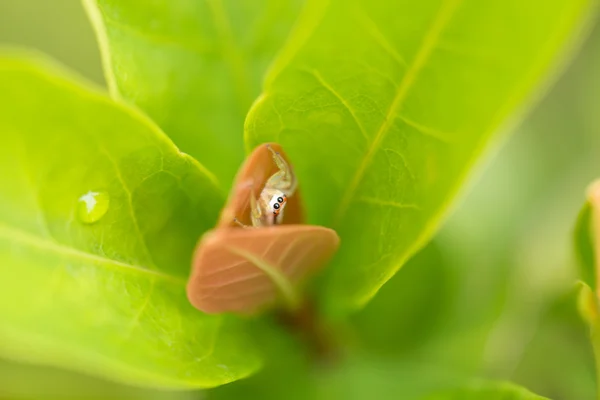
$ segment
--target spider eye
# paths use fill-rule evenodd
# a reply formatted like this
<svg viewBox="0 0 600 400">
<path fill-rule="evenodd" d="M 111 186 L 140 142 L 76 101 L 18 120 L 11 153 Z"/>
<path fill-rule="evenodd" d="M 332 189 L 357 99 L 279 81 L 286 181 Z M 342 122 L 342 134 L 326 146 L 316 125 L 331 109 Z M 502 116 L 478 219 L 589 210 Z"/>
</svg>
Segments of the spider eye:
<svg viewBox="0 0 600 400">
<path fill-rule="evenodd" d="M 280 208 L 280 205 L 277 203 L 276 202 L 273 206 L 276 210 Z"/>
<path fill-rule="evenodd" d="M 283 202 L 283 198 L 282 197 L 278 197 L 277 200 L 280 204 L 281 203 Z"/>
</svg>

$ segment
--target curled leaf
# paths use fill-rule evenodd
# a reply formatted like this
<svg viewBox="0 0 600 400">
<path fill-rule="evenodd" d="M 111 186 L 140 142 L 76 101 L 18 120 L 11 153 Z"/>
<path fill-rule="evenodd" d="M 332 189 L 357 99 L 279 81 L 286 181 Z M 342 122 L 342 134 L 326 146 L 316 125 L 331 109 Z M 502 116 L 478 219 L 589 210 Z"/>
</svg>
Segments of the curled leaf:
<svg viewBox="0 0 600 400">
<path fill-rule="evenodd" d="M 579 263 L 581 279 L 595 292 L 598 293 L 598 270 L 600 266 L 598 262 L 597 254 L 600 249 L 600 179 L 589 185 L 587 191 L 587 200 L 579 214 L 575 228 L 574 237 L 575 252 Z"/>
<path fill-rule="evenodd" d="M 226 206 L 221 213 L 218 225 L 218 227 L 239 227 L 234 221 L 235 217 L 241 222 L 247 225 L 251 225 L 250 212 L 250 197 L 254 192 L 256 196 L 262 191 L 268 178 L 278 171 L 266 144 L 257 147 L 246 160 L 240 169 L 237 175 Z M 299 187 L 293 196 L 291 196 L 286 206 L 285 217 L 283 224 L 302 224 L 305 222 L 301 197 Z M 291 164 L 287 156 L 279 144 L 275 143 L 268 143 L 274 150 L 280 153 L 287 162 Z"/>
<path fill-rule="evenodd" d="M 332 258 L 339 246 L 339 237 L 335 231 L 321 226 L 305 225 L 303 209 L 298 189 L 288 200 L 282 225 L 248 228 L 242 228 L 234 222 L 234 217 L 246 225 L 251 225 L 251 196 L 256 196 L 264 189 L 267 180 L 279 170 L 267 145 L 261 145 L 254 150 L 240 169 L 227 203 L 222 211 L 217 227 L 202 238 L 196 250 L 191 277 L 187 287 L 188 298 L 195 307 L 206 313 L 234 312 L 241 314 L 253 314 L 282 300 L 289 310 L 300 306 L 299 288 L 309 275 L 320 269 Z M 268 144 L 290 164 L 289 159 L 277 143 Z"/>
<path fill-rule="evenodd" d="M 596 296 L 590 287 L 584 282 L 580 281 L 578 284 L 578 299 L 577 305 L 579 313 L 586 323 L 591 326 L 597 324 L 599 311 L 598 308 L 598 300 Z"/>
</svg>

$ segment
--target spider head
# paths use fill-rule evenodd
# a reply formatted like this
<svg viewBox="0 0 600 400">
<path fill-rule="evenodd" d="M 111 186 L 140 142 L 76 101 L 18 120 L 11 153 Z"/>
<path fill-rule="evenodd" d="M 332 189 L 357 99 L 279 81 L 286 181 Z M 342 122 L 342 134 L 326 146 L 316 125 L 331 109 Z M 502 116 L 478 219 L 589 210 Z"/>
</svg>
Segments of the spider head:
<svg viewBox="0 0 600 400">
<path fill-rule="evenodd" d="M 287 201 L 287 198 L 285 194 L 281 192 L 280 192 L 273 195 L 269 203 L 270 208 L 272 212 L 275 217 L 279 216 L 279 215 L 285 206 Z"/>
</svg>

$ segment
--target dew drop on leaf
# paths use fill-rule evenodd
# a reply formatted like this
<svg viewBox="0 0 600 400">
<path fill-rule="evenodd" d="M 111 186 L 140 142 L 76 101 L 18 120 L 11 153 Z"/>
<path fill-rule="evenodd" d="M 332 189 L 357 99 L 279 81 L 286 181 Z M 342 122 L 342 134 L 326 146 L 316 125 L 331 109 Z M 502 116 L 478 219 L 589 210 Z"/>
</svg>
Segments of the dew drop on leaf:
<svg viewBox="0 0 600 400">
<path fill-rule="evenodd" d="M 79 220 L 84 223 L 89 224 L 95 223 L 105 215 L 109 207 L 110 197 L 106 192 L 101 192 L 89 191 L 81 196 L 78 201 L 77 208 L 77 215 Z"/>
</svg>

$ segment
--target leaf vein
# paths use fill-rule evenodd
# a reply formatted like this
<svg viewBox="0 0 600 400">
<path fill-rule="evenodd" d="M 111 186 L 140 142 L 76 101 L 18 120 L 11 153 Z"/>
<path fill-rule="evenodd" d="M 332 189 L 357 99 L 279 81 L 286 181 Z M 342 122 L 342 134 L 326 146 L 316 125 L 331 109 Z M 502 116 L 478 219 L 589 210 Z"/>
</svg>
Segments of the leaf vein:
<svg viewBox="0 0 600 400">
<path fill-rule="evenodd" d="M 145 30 L 126 24 L 107 16 L 106 14 L 102 13 L 102 16 L 105 22 L 113 27 L 126 32 L 143 40 L 163 45 L 204 56 L 208 53 L 209 49 L 208 47 L 201 47 L 188 42 L 181 41 L 181 38 L 174 38 L 164 35 L 149 32 Z"/>
<path fill-rule="evenodd" d="M 349 113 L 353 119 L 355 123 L 359 129 L 363 137 L 369 142 L 369 137 L 365 129 L 358 118 L 353 109 L 347 101 L 326 81 L 318 71 L 312 69 L 310 70 L 304 70 L 309 73 L 318 81 L 320 85 L 332 94 L 345 108 Z"/>
<path fill-rule="evenodd" d="M 355 16 L 358 21 L 378 44 L 399 64 L 404 67 L 408 65 L 404 58 L 400 54 L 392 45 L 385 36 L 379 29 L 375 23 L 368 15 L 364 10 L 356 9 Z"/>
<path fill-rule="evenodd" d="M 206 279 L 222 273 L 238 267 L 248 262 L 244 259 L 240 261 L 226 266 L 226 267 L 219 269 L 215 269 L 206 274 L 203 275 L 203 279 Z"/>
<path fill-rule="evenodd" d="M 394 121 L 394 116 L 403 103 L 410 89 L 418 77 L 421 70 L 429 58 L 441 33 L 450 21 L 461 0 L 448 0 L 441 7 L 424 37 L 421 45 L 416 55 L 414 60 L 408 69 L 399 86 L 392 102 L 382 123 L 366 153 L 355 172 L 351 181 L 343 195 L 338 209 L 333 218 L 332 225 L 337 226 L 340 224 L 366 172 L 367 167 L 369 166 L 376 152 L 380 147 Z"/>
<path fill-rule="evenodd" d="M 402 209 L 415 209 L 417 210 L 421 208 L 414 204 L 408 204 L 374 198 L 373 197 L 361 196 L 354 201 L 368 204 L 380 206 L 391 207 Z"/>
<path fill-rule="evenodd" d="M 294 309 L 299 305 L 299 301 L 298 294 L 292 284 L 282 271 L 275 266 L 270 264 L 254 254 L 244 249 L 233 247 L 226 248 L 232 253 L 246 259 L 264 273 L 273 283 L 276 286 L 289 308 Z"/>
<path fill-rule="evenodd" d="M 102 256 L 86 252 L 79 249 L 73 248 L 45 238 L 36 236 L 16 228 L 4 224 L 0 224 L 0 237 L 9 242 L 15 242 L 24 244 L 61 255 L 73 257 L 104 265 L 111 265 L 115 267 L 146 275 L 157 277 L 167 282 L 177 283 L 179 285 L 186 286 L 186 280 L 176 276 L 167 274 L 141 266 L 127 263 Z"/>
<path fill-rule="evenodd" d="M 264 276 L 265 274 L 258 270 L 255 273 L 251 274 L 236 276 L 227 281 L 204 285 L 202 287 L 203 290 L 208 289 L 213 289 L 217 290 L 225 287 L 259 278 Z M 248 260 L 243 263 L 248 263 Z"/>
<path fill-rule="evenodd" d="M 417 179 L 416 178 L 415 175 L 409 165 L 404 154 L 399 151 L 392 148 L 387 148 L 383 149 L 383 150 L 387 157 L 391 167 L 394 168 L 394 166 L 391 161 L 388 153 L 395 154 L 402 160 L 403 166 L 405 171 L 408 172 L 409 177 L 413 180 Z M 401 169 L 396 167 L 396 169 L 400 170 Z M 392 183 L 389 184 L 392 185 Z"/>
<path fill-rule="evenodd" d="M 113 167 L 117 178 L 119 181 L 127 197 L 128 202 L 128 206 L 134 227 L 138 236 L 143 249 L 151 266 L 156 267 L 144 237 L 139 226 L 139 223 L 136 216 L 133 204 L 132 192 L 126 183 L 117 162 L 111 154 L 107 150 L 103 143 L 97 139 L 96 142 L 100 150 L 107 158 Z"/>
<path fill-rule="evenodd" d="M 132 319 L 124 339 L 124 342 L 128 340 L 131 336 L 136 326 L 138 326 L 140 322 L 140 319 L 149 304 L 156 285 L 156 280 L 152 279 L 151 285 L 146 296 L 145 297 L 141 306 Z"/>
<path fill-rule="evenodd" d="M 407 125 L 415 129 L 419 132 L 425 135 L 442 142 L 447 143 L 450 141 L 447 137 L 451 136 L 450 133 L 443 132 L 436 129 L 425 126 L 405 117 L 401 115 L 394 116 L 402 121 Z"/>
</svg>

